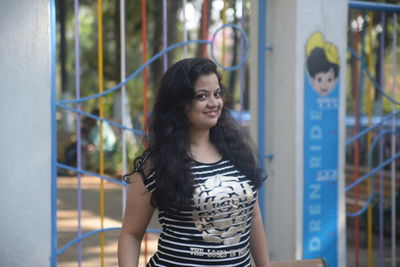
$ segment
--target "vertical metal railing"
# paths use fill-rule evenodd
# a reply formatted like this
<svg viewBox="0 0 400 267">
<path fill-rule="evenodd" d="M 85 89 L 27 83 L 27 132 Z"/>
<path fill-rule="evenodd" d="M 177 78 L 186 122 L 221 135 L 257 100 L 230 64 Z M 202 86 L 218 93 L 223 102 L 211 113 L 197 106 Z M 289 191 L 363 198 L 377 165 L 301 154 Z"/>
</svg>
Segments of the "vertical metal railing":
<svg viewBox="0 0 400 267">
<path fill-rule="evenodd" d="M 397 62 L 399 48 L 397 44 L 398 19 L 397 15 L 400 11 L 400 6 L 387 4 L 355 1 L 350 1 L 349 34 L 349 50 L 353 63 L 349 69 L 353 81 L 348 106 L 348 114 L 347 118 L 348 132 L 352 131 L 351 136 L 347 141 L 347 177 L 352 175 L 354 179 L 347 179 L 348 228 L 353 231 L 348 231 L 348 247 L 353 249 L 347 256 L 349 266 L 395 266 L 400 262 L 396 256 L 397 248 L 396 239 L 399 234 L 399 219 L 396 214 L 396 208 L 399 204 L 399 167 L 396 163 L 400 157 L 399 145 L 400 141 L 400 93 Z M 389 38 L 392 42 L 388 43 Z"/>
<path fill-rule="evenodd" d="M 188 52 L 186 48 L 190 44 L 209 46 L 210 55 L 223 70 L 232 71 L 241 69 L 247 61 L 249 44 L 244 30 L 235 24 L 224 24 L 215 30 L 210 38 L 207 27 L 201 31 L 205 38 L 201 40 L 188 40 L 167 47 L 166 28 L 164 30 L 164 49 L 149 59 L 144 60 L 143 64 L 127 77 L 125 70 L 126 66 L 125 55 L 121 54 L 121 82 L 112 88 L 103 91 L 102 68 L 99 69 L 99 93 L 85 97 L 81 97 L 80 82 L 79 17 L 79 0 L 74 0 L 75 20 L 75 79 L 76 99 L 61 99 L 57 97 L 56 76 L 56 38 L 55 1 L 51 0 L 51 20 L 52 74 L 51 78 L 52 84 L 51 104 L 52 124 L 52 188 L 51 192 L 52 226 L 51 234 L 52 245 L 51 266 L 57 266 L 59 256 L 77 244 L 77 261 L 79 267 L 83 259 L 83 247 L 81 242 L 87 238 L 96 235 L 102 236 L 99 246 L 101 248 L 99 265 L 106 265 L 104 258 L 105 232 L 121 230 L 119 227 L 106 227 L 102 218 L 100 228 L 92 231 L 82 231 L 82 220 L 84 216 L 82 209 L 81 177 L 85 176 L 101 180 L 101 192 L 100 217 L 104 218 L 104 183 L 111 183 L 122 187 L 123 200 L 126 185 L 117 178 L 108 176 L 104 169 L 104 154 L 101 158 L 99 173 L 85 169 L 83 162 L 85 156 L 80 153 L 82 137 L 81 132 L 81 120 L 87 117 L 100 123 L 100 139 L 102 140 L 103 125 L 108 124 L 122 132 L 123 171 L 126 171 L 127 145 L 126 134 L 142 137 L 146 134 L 140 129 L 134 129 L 124 116 L 126 112 L 126 86 L 130 80 L 135 79 L 159 58 L 164 58 L 166 63 L 168 52 L 180 47 L 184 47 L 186 56 Z M 60 247 L 57 224 L 57 217 L 59 201 L 58 188 L 58 170 L 67 170 L 77 175 L 77 201 L 78 223 L 77 236 Z M 59 145 L 57 141 L 60 136 L 60 130 L 57 126 L 57 112 L 65 110 L 75 115 L 77 131 L 77 166 L 65 165 L 57 159 Z M 241 55 L 236 66 L 227 67 L 219 62 L 215 53 L 216 40 L 220 38 L 218 34 L 228 28 L 241 34 L 239 40 L 242 45 Z M 102 105 L 99 106 L 100 115 L 84 112 L 84 105 L 91 101 L 99 101 L 113 93 L 119 92 L 121 89 L 121 104 L 122 122 L 116 122 L 106 118 Z M 101 14 L 101 4 L 98 12 L 99 41 L 102 41 Z M 102 51 L 103 44 L 99 44 L 99 66 L 102 65 Z M 121 0 L 121 20 L 124 19 L 125 2 Z M 125 53 L 125 38 L 121 36 L 121 53 Z M 121 21 L 121 35 L 125 34 L 124 21 Z M 148 229 L 147 232 L 154 233 L 160 233 L 155 229 Z M 164 1 L 163 9 L 167 8 L 167 1 Z"/>
</svg>

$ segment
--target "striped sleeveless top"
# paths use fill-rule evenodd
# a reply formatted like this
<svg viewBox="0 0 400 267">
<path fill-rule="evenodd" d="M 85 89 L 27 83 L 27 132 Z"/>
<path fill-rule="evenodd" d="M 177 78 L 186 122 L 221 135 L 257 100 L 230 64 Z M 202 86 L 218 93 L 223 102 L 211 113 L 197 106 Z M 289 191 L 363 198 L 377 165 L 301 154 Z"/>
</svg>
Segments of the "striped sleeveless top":
<svg viewBox="0 0 400 267">
<path fill-rule="evenodd" d="M 194 204 L 191 209 L 180 211 L 167 211 L 159 210 L 158 218 L 162 228 L 158 243 L 158 249 L 154 256 L 149 260 L 147 266 L 183 266 L 187 267 L 192 266 L 251 266 L 250 245 L 250 232 L 253 208 L 257 199 L 257 193 L 255 187 L 250 184 L 250 180 L 244 175 L 228 160 L 222 159 L 217 162 L 209 164 L 195 162 L 191 169 L 195 180 L 194 184 L 195 188 L 193 199 Z M 151 192 L 157 189 L 152 171 L 144 180 L 146 188 Z"/>
</svg>

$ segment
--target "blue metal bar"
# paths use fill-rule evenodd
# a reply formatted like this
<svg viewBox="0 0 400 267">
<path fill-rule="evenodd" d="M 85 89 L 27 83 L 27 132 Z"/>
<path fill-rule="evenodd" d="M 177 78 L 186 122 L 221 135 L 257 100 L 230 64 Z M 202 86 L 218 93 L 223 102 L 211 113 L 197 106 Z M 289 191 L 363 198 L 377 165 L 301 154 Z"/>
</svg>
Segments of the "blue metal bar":
<svg viewBox="0 0 400 267">
<path fill-rule="evenodd" d="M 362 98 L 363 94 L 364 82 L 365 75 L 363 71 L 362 72 L 363 68 L 362 64 L 360 64 L 360 68 L 358 80 L 359 82 L 359 86 L 358 91 L 359 89 L 358 98 L 358 103 L 361 103 L 359 106 L 358 104 L 358 132 L 362 115 L 362 104 L 363 103 Z M 363 58 L 366 54 L 365 51 L 365 47 L 366 31 L 361 31 L 361 49 L 360 53 L 362 56 Z M 366 11 L 362 12 L 365 13 L 365 12 Z M 361 24 L 360 27 L 361 29 Z"/>
<path fill-rule="evenodd" d="M 264 155 L 264 158 L 267 159 L 273 159 L 274 157 L 274 155 L 272 154 L 271 154 Z"/>
<path fill-rule="evenodd" d="M 84 112 L 75 108 L 60 104 L 58 104 L 59 107 L 69 110 L 78 114 L 86 116 L 96 120 L 106 122 L 118 128 L 125 130 L 130 131 L 138 135 L 142 136 L 146 136 L 147 135 L 143 132 L 139 130 L 133 129 L 135 128 L 130 128 L 118 123 L 114 122 L 110 120 L 105 119 L 98 116 L 93 115 L 89 113 Z"/>
<path fill-rule="evenodd" d="M 371 148 L 369 154 L 369 166 L 372 166 L 372 152 L 378 141 L 380 141 L 383 136 L 389 134 L 396 134 L 396 133 L 400 135 L 400 133 L 394 132 L 391 130 L 385 130 L 387 131 L 382 131 L 380 134 L 375 137 L 371 145 Z M 346 187 L 346 192 L 350 190 L 360 183 L 364 181 L 366 177 L 373 175 L 376 171 L 373 173 L 374 170 L 379 170 L 379 168 L 382 168 L 387 165 L 384 165 L 382 164 L 378 166 L 365 175 L 360 178 L 356 181 L 350 185 Z M 400 152 L 393 157 L 389 158 L 389 160 L 395 160 L 396 156 L 398 157 L 400 156 Z"/>
<path fill-rule="evenodd" d="M 261 169 L 265 170 L 265 149 L 266 151 L 265 142 L 265 92 L 266 72 L 265 74 L 266 66 L 266 11 L 266 0 L 261 0 L 257 3 L 259 4 L 258 9 L 259 13 L 258 14 L 258 56 L 258 133 L 257 138 L 259 159 L 258 159 Z M 260 189 L 259 197 L 260 209 L 265 223 L 265 214 L 265 196 L 264 198 L 265 190 L 263 185 Z"/>
<path fill-rule="evenodd" d="M 161 232 L 161 230 L 155 229 L 146 229 L 146 233 L 151 233 L 160 234 Z"/>
<path fill-rule="evenodd" d="M 80 46 L 79 23 L 79 0 L 74 0 L 74 23 L 75 27 L 74 31 L 75 35 L 75 70 L 76 98 L 80 98 L 81 92 L 81 83 L 80 76 L 81 78 L 80 57 Z M 82 219 L 81 221 L 82 215 L 82 178 L 80 173 L 77 173 L 77 211 L 78 215 L 77 222 L 78 224 L 77 235 L 80 236 L 82 235 Z M 82 148 L 81 143 L 82 139 L 81 132 L 81 115 L 77 113 L 76 126 L 76 132 L 77 136 L 76 145 L 77 156 L 76 163 L 78 169 L 82 169 Z M 82 263 L 82 245 L 83 245 L 80 241 L 77 246 L 77 254 L 78 267 L 81 267 Z M 81 111 L 82 108 L 80 102 L 77 106 L 77 110 Z"/>
<path fill-rule="evenodd" d="M 394 104 L 399 105 L 400 105 L 400 101 L 398 101 L 387 94 L 386 94 L 381 85 L 377 82 L 369 71 L 367 66 L 365 62 L 360 55 L 359 55 L 355 52 L 353 48 L 349 47 L 348 49 L 352 54 L 354 56 L 361 62 L 362 70 L 365 71 L 368 77 L 374 85 L 377 90 L 391 102 Z"/>
<path fill-rule="evenodd" d="M 394 113 L 392 113 L 386 116 L 387 117 L 382 117 L 381 121 L 375 125 L 367 128 L 360 132 L 356 135 L 350 138 L 346 141 L 346 146 L 349 145 L 366 134 L 370 131 L 376 128 L 377 128 L 383 124 L 387 121 L 389 121 L 392 117 L 397 116 L 400 112 L 400 110 L 399 110 Z"/>
<path fill-rule="evenodd" d="M 389 4 L 379 3 L 368 2 L 358 1 L 349 1 L 349 8 L 356 9 L 360 9 L 376 11 L 392 12 L 396 12 L 396 13 L 400 12 L 400 5 Z"/>
<path fill-rule="evenodd" d="M 359 210 L 353 213 L 347 213 L 346 216 L 351 217 L 356 217 L 362 214 L 366 211 L 367 211 L 368 207 L 371 203 L 375 193 L 373 187 L 371 187 L 372 189 L 367 201 L 366 202 L 365 206 Z M 374 179 L 371 180 L 374 181 Z"/>
<path fill-rule="evenodd" d="M 57 159 L 57 131 L 56 108 L 56 21 L 55 0 L 50 0 L 50 53 L 51 67 L 50 71 L 51 93 L 51 157 L 51 254 L 50 263 L 52 267 L 56 267 L 57 265 L 57 235 L 57 169 L 56 165 Z"/>
<path fill-rule="evenodd" d="M 211 53 L 212 57 L 217 65 L 223 69 L 227 71 L 233 71 L 241 68 L 244 64 L 248 57 L 248 52 L 249 42 L 247 37 L 243 29 L 238 26 L 234 24 L 227 24 L 223 25 L 214 32 L 213 37 L 211 43 Z M 214 42 L 217 36 L 218 32 L 226 28 L 231 27 L 241 32 L 241 39 L 244 45 L 244 49 L 243 49 L 245 53 L 242 56 L 238 64 L 234 66 L 230 67 L 226 67 L 219 63 L 214 54 Z"/>
<path fill-rule="evenodd" d="M 381 164 L 373 169 L 368 173 L 359 178 L 357 181 L 346 187 L 346 192 L 349 191 L 362 182 L 368 178 L 368 177 L 373 175 L 384 167 L 386 166 L 398 158 L 400 158 L 400 152 L 396 154 L 392 157 L 385 161 Z"/>
<path fill-rule="evenodd" d="M 116 228 L 106 228 L 93 231 L 86 233 L 74 239 L 69 242 L 63 247 L 59 250 L 57 251 L 57 255 L 59 255 L 66 251 L 68 248 L 84 239 L 95 234 L 107 231 L 117 231 L 121 229 L 120 227 Z"/>
<path fill-rule="evenodd" d="M 115 91 L 125 85 L 129 81 L 135 77 L 140 73 L 147 67 L 156 60 L 176 48 L 184 46 L 191 44 L 211 44 L 212 57 L 218 66 L 225 70 L 232 71 L 238 69 L 243 65 L 247 58 L 248 53 L 242 58 L 238 64 L 232 67 L 225 67 L 220 64 L 215 58 L 213 52 L 214 42 L 216 38 L 216 34 L 223 29 L 227 27 L 231 27 L 235 29 L 240 31 L 245 44 L 246 49 L 248 46 L 248 41 L 246 35 L 242 29 L 238 26 L 234 24 L 225 24 L 216 30 L 211 41 L 205 40 L 192 40 L 184 42 L 177 43 L 166 48 L 158 53 L 140 67 L 123 81 L 114 87 L 103 92 L 104 93 L 97 94 L 82 98 L 73 100 L 62 100 L 58 101 L 58 104 L 81 103 L 92 99 L 96 99 L 103 96 Z"/>
<path fill-rule="evenodd" d="M 97 177 L 101 179 L 106 180 L 110 182 L 125 186 L 127 186 L 127 184 L 116 179 L 111 178 L 100 175 L 87 171 L 73 167 L 64 164 L 58 163 L 57 162 L 56 166 L 61 168 L 73 171 L 79 173 L 89 175 L 95 177 Z"/>
<path fill-rule="evenodd" d="M 377 136 L 374 139 L 371 145 L 371 147 L 368 154 L 368 165 L 369 169 L 371 169 L 372 163 L 372 155 L 375 149 L 375 147 L 377 143 L 383 136 L 384 135 L 391 134 L 395 135 L 397 131 L 390 130 L 388 130 L 381 133 Z M 351 217 L 355 217 L 360 215 L 365 212 L 368 208 L 368 207 L 372 200 L 375 193 L 374 190 L 374 179 L 371 179 L 371 192 L 367 201 L 366 205 L 361 209 L 356 212 L 352 213 L 347 213 L 347 216 Z M 365 175 L 362 177 L 366 176 L 371 177 L 373 174 L 370 172 Z M 384 168 L 380 165 L 375 168 Z M 393 157 L 388 159 L 393 159 L 394 157 L 393 155 Z M 356 182 L 358 182 L 359 178 Z M 346 187 L 346 191 L 347 193 L 347 189 Z"/>
<path fill-rule="evenodd" d="M 379 189 L 379 233 L 379 252 L 380 266 L 384 267 L 384 236 L 383 238 L 384 233 L 383 229 L 384 225 L 383 206 L 383 196 L 384 192 L 383 183 L 383 172 L 382 169 L 379 173 L 379 182 L 380 180 Z M 385 81 L 385 67 L 384 69 L 385 61 L 385 36 L 387 27 L 386 26 L 386 13 L 382 11 L 381 14 L 381 19 L 382 31 L 380 36 L 379 67 L 380 77 L 379 85 L 384 89 Z M 381 164 L 383 160 L 383 141 L 384 140 L 380 139 L 379 146 L 379 163 Z M 383 98 L 381 94 L 376 101 L 378 101 L 380 110 L 379 111 L 382 117 L 384 113 L 383 108 Z M 380 131 L 383 135 L 383 128 L 381 124 Z"/>
<path fill-rule="evenodd" d="M 397 227 L 396 222 L 397 218 L 396 209 L 397 211 L 396 202 L 396 162 L 394 161 L 391 165 L 391 215 L 392 213 L 391 220 L 391 244 L 392 246 L 391 251 L 391 255 L 392 267 L 396 267 L 396 261 L 397 263 L 396 254 L 396 243 L 397 243 L 396 239 L 397 235 L 396 230 Z M 393 73 L 393 81 L 397 81 L 397 74 L 398 70 L 397 65 L 397 47 L 398 49 L 397 40 L 397 35 L 398 27 L 397 20 L 398 22 L 397 14 L 393 14 L 394 27 L 393 32 L 393 39 L 392 43 L 393 53 L 393 60 L 392 65 Z M 391 142 L 391 151 L 392 157 L 395 153 L 396 149 L 396 142 L 395 135 L 392 135 Z M 394 119 L 392 122 L 392 130 L 395 131 L 396 127 Z M 393 95 L 396 90 L 396 84 L 392 88 Z M 392 113 L 395 109 L 394 104 L 392 106 Z"/>
<path fill-rule="evenodd" d="M 378 141 L 381 141 L 381 139 L 384 135 L 393 134 L 395 135 L 397 131 L 388 130 L 380 132 L 377 136 L 375 136 L 371 144 L 370 150 L 368 156 L 368 165 L 370 169 L 372 165 L 372 155 L 374 151 L 376 144 L 377 146 Z M 380 165 L 376 167 L 378 168 L 381 167 Z M 392 157 L 393 158 L 388 158 L 390 159 L 394 158 Z M 400 134 L 400 133 L 397 133 L 398 134 Z"/>
<path fill-rule="evenodd" d="M 111 231 L 120 231 L 121 229 L 121 227 L 116 227 L 112 228 L 106 228 L 93 231 L 86 233 L 72 240 L 66 244 L 66 245 L 56 252 L 57 255 L 59 255 L 63 253 L 69 248 L 73 245 L 79 242 L 88 237 L 102 232 Z M 158 234 L 162 232 L 161 231 L 156 229 L 147 229 L 146 232 L 149 233 L 154 233 Z"/>
<path fill-rule="evenodd" d="M 62 104 L 79 103 L 98 98 L 106 95 L 115 91 L 121 87 L 127 84 L 130 80 L 134 78 L 139 74 L 147 67 L 156 60 L 172 50 L 179 47 L 191 44 L 206 44 L 211 43 L 211 41 L 205 40 L 190 40 L 192 41 L 183 42 L 175 44 L 170 46 L 166 49 L 158 53 L 140 67 L 123 81 L 114 87 L 103 92 L 104 93 L 97 94 L 82 98 L 74 100 L 62 100 L 58 101 L 58 104 Z"/>
</svg>

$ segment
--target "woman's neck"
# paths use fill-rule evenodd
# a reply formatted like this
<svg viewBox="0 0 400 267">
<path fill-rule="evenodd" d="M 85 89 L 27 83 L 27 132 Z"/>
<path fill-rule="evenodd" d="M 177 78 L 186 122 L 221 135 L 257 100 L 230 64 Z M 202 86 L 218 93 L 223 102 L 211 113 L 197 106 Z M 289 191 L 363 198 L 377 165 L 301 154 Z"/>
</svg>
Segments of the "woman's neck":
<svg viewBox="0 0 400 267">
<path fill-rule="evenodd" d="M 221 155 L 218 151 L 214 144 L 210 140 L 209 131 L 198 131 L 190 133 L 190 157 L 197 161 L 204 163 L 212 163 L 217 161 L 221 159 Z"/>
<path fill-rule="evenodd" d="M 209 130 L 205 130 L 199 131 L 200 130 L 194 131 L 193 130 L 189 132 L 190 146 L 193 147 L 191 146 L 197 147 L 206 146 L 210 144 L 210 134 Z"/>
</svg>

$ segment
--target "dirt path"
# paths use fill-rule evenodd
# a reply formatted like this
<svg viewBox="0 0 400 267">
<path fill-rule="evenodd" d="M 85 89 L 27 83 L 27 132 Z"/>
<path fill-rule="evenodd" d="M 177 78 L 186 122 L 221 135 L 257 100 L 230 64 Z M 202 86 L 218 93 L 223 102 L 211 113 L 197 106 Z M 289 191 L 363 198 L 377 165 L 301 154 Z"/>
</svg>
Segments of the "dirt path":
<svg viewBox="0 0 400 267">
<path fill-rule="evenodd" d="M 77 237 L 78 222 L 77 203 L 77 177 L 59 177 L 58 182 L 58 241 L 58 247 L 59 249 L 72 240 Z M 82 216 L 81 224 L 83 233 L 100 229 L 99 201 L 100 197 L 99 191 L 100 185 L 100 179 L 86 176 L 82 178 Z M 104 228 L 120 227 L 122 219 L 122 186 L 105 181 L 105 209 Z M 87 238 L 82 241 L 82 266 L 91 266 L 95 267 L 100 266 L 100 235 L 96 234 Z M 118 266 L 117 261 L 117 244 L 119 231 L 105 232 L 104 260 L 105 266 Z M 76 244 L 68 249 L 58 257 L 58 266 L 63 267 L 73 267 L 78 266 L 77 260 L 78 250 Z M 155 253 L 157 245 L 158 235 L 154 234 L 148 234 L 147 243 L 147 260 L 145 260 L 144 253 L 144 245 L 142 245 L 140 261 L 139 266 L 145 266 L 145 262 Z M 347 261 L 349 266 L 354 265 L 353 231 L 352 223 L 348 221 L 347 234 Z M 361 249 L 361 266 L 366 266 L 366 261 L 365 230 L 361 229 L 362 246 Z M 377 233 L 374 233 L 374 266 L 379 263 L 378 238 Z M 385 236 L 385 263 L 390 264 L 390 238 Z M 159 229 L 155 214 L 151 222 L 150 228 Z M 397 250 L 397 255 L 400 255 L 400 246 Z M 400 258 L 397 258 L 397 264 L 400 264 Z M 400 242 L 396 243 L 399 246 Z"/>
<path fill-rule="evenodd" d="M 58 232 L 58 247 L 59 249 L 72 240 L 77 237 L 78 222 L 77 201 L 77 177 L 58 177 L 58 220 L 57 224 Z M 100 229 L 100 195 L 99 190 L 100 186 L 100 182 L 98 178 L 84 176 L 81 180 L 82 196 L 81 228 L 83 233 L 94 231 Z M 105 192 L 104 199 L 105 205 L 104 228 L 121 227 L 122 215 L 122 186 L 106 181 L 104 183 Z M 85 238 L 82 242 L 82 266 L 100 266 L 100 234 L 96 234 Z M 119 231 L 111 231 L 103 233 L 105 237 L 104 254 L 104 266 L 118 266 L 117 261 L 117 244 L 119 235 Z M 63 267 L 78 266 L 78 245 L 73 245 L 58 257 L 58 266 Z M 154 234 L 148 234 L 148 258 L 155 252 L 157 244 L 158 235 Z M 143 245 L 139 266 L 145 266 L 144 251 L 144 245 Z M 152 228 L 159 227 L 153 217 L 152 224 Z"/>
</svg>

